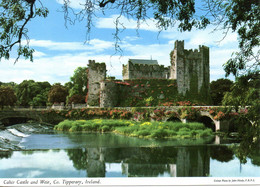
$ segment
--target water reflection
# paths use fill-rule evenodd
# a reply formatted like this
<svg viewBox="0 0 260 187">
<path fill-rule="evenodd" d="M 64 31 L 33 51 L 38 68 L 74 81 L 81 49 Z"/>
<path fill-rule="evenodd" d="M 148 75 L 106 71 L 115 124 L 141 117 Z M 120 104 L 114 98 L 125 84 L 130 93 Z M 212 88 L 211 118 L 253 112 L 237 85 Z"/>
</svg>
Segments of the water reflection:
<svg viewBox="0 0 260 187">
<path fill-rule="evenodd" d="M 120 170 L 122 175 L 130 177 L 155 177 L 159 176 L 182 177 L 194 177 L 211 176 L 210 170 L 215 168 L 210 168 L 211 164 L 210 162 L 214 160 L 220 165 L 223 163 L 231 163 L 232 160 L 238 160 L 235 156 L 232 147 L 221 145 L 223 146 L 191 146 L 171 147 L 173 146 L 165 147 L 158 147 L 112 148 L 88 148 L 80 151 L 78 150 L 67 150 L 70 159 L 73 160 L 73 164 L 79 168 L 77 169 L 85 169 L 88 177 L 106 177 L 106 165 L 109 163 L 117 164 L 121 166 Z M 255 165 L 260 166 L 257 162 L 260 157 L 260 153 L 258 150 L 252 158 L 252 164 Z M 260 171 L 259 166 L 256 170 Z M 226 172 L 223 170 L 222 174 Z M 231 169 L 232 165 L 230 165 Z"/>
<path fill-rule="evenodd" d="M 231 146 L 210 145 L 206 146 L 180 146 L 150 147 L 107 148 L 103 147 L 74 149 L 60 150 L 28 151 L 0 152 L 0 178 L 47 177 L 194 177 L 217 176 L 239 176 L 260 177 L 260 152 L 258 150 L 247 159 L 247 163 L 243 165 L 240 164 L 239 160 L 235 155 Z"/>
</svg>

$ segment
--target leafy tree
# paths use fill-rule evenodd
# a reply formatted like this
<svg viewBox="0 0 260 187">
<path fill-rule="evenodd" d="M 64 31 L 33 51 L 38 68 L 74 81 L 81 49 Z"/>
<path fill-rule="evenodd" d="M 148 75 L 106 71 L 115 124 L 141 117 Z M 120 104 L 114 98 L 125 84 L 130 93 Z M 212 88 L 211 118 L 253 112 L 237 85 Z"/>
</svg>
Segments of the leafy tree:
<svg viewBox="0 0 260 187">
<path fill-rule="evenodd" d="M 237 32 L 238 36 L 240 49 L 224 66 L 227 75 L 232 74 L 238 76 L 241 70 L 254 70 L 259 68 L 259 51 L 257 48 L 260 42 L 259 34 L 260 30 L 260 17 L 259 0 L 230 0 L 226 1 L 218 0 L 137 0 L 86 0 L 81 11 L 75 11 L 70 5 L 71 0 L 64 0 L 62 8 L 64 13 L 65 20 L 65 24 L 69 23 L 73 24 L 76 21 L 87 20 L 87 34 L 91 32 L 93 18 L 100 14 L 109 14 L 113 10 L 117 10 L 119 14 L 115 22 L 115 48 L 119 49 L 119 37 L 121 23 L 119 18 L 123 16 L 137 20 L 137 29 L 141 24 L 149 19 L 154 19 L 159 30 L 166 30 L 178 24 L 179 31 L 189 31 L 193 28 L 203 29 L 210 24 L 216 25 L 216 29 L 221 29 L 226 33 L 230 31 Z M 29 47 L 29 37 L 27 36 L 28 30 L 26 27 L 27 23 L 36 17 L 46 17 L 48 14 L 48 9 L 44 6 L 40 0 L 2 0 L 0 4 L 0 29 L 1 33 L 0 38 L 0 59 L 4 58 L 9 59 L 9 54 L 13 47 L 18 44 L 17 52 L 18 57 L 23 56 L 32 60 L 34 50 Z M 27 43 L 22 44 L 22 38 L 27 39 Z"/>
<path fill-rule="evenodd" d="M 14 89 L 8 86 L 0 86 L 0 105 L 3 110 L 4 105 L 5 106 L 14 106 L 15 102 L 16 104 L 17 98 L 15 94 Z"/>
<path fill-rule="evenodd" d="M 227 79 L 224 79 L 222 78 L 215 81 L 212 81 L 210 84 L 210 93 L 213 103 L 213 105 L 220 105 L 222 104 L 222 100 L 224 96 L 225 93 L 230 91 L 230 89 L 233 83 L 231 80 Z"/>
<path fill-rule="evenodd" d="M 66 87 L 61 85 L 60 83 L 57 83 L 53 85 L 48 94 L 48 101 L 53 104 L 54 103 L 59 103 L 64 102 L 64 103 L 66 102 L 66 98 L 68 95 L 68 91 Z"/>
<path fill-rule="evenodd" d="M 84 96 L 77 94 L 75 95 L 74 95 L 70 97 L 68 102 L 69 104 L 73 103 L 78 104 L 84 104 L 85 102 L 85 96 Z"/>
<path fill-rule="evenodd" d="M 17 84 L 15 82 L 11 82 L 5 83 L 0 81 L 0 86 L 8 86 L 14 88 Z"/>
<path fill-rule="evenodd" d="M 33 60 L 33 55 L 34 50 L 29 47 L 29 39 L 26 44 L 22 44 L 22 39 L 28 39 L 27 33 L 29 32 L 26 26 L 30 20 L 35 18 L 39 16 L 40 17 L 46 17 L 48 13 L 48 9 L 42 6 L 41 1 L 37 0 L 2 0 L 0 3 L 0 59 L 4 58 L 9 60 L 10 55 L 10 51 L 15 47 L 17 50 L 17 57 L 16 62 L 20 56 L 24 56 L 27 59 Z"/>
<path fill-rule="evenodd" d="M 15 89 L 16 89 L 16 93 L 18 101 L 18 105 L 23 106 L 29 106 L 29 102 L 33 99 L 34 94 L 32 90 L 33 85 L 32 87 L 32 85 L 36 82 L 33 80 L 25 80 L 22 82 L 18 85 L 17 85 Z"/>
<path fill-rule="evenodd" d="M 73 76 L 71 77 L 70 78 L 70 82 L 66 83 L 65 86 L 69 88 L 69 97 L 73 96 L 74 95 L 79 95 L 86 96 L 88 90 L 87 87 L 88 82 L 87 67 L 78 67 L 74 72 Z"/>
<path fill-rule="evenodd" d="M 34 97 L 32 101 L 30 101 L 30 105 L 35 106 L 47 106 L 48 98 L 48 93 L 49 89 L 47 89 L 42 92 L 44 93 L 38 94 Z"/>
<path fill-rule="evenodd" d="M 16 86 L 16 92 L 18 100 L 18 104 L 21 106 L 31 106 L 29 105 L 38 106 L 46 106 L 46 105 L 48 98 L 47 96 L 48 92 L 49 91 L 51 86 L 50 83 L 46 82 L 36 82 L 33 80 L 24 80 L 23 82 Z M 41 98 L 41 101 L 38 99 Z"/>
<path fill-rule="evenodd" d="M 241 76 L 237 78 L 235 84 L 231 87 L 231 91 L 226 93 L 223 100 L 223 105 L 233 105 L 238 112 L 240 105 L 244 112 L 237 116 L 233 122 L 237 127 L 241 141 L 237 147 L 235 153 L 242 163 L 245 163 L 247 156 L 250 156 L 254 150 L 259 149 L 260 135 L 260 119 L 259 115 L 260 111 L 260 85 L 259 72 L 255 72 L 253 73 L 248 73 L 247 75 Z"/>
<path fill-rule="evenodd" d="M 245 107 L 246 106 L 253 106 L 257 104 L 260 104 L 260 86 L 259 72 L 254 73 L 242 76 L 237 78 L 235 84 L 231 87 L 231 91 L 226 93 L 224 96 L 223 103 L 225 105 L 230 105 L 234 106 L 238 109 L 239 106 Z"/>
</svg>

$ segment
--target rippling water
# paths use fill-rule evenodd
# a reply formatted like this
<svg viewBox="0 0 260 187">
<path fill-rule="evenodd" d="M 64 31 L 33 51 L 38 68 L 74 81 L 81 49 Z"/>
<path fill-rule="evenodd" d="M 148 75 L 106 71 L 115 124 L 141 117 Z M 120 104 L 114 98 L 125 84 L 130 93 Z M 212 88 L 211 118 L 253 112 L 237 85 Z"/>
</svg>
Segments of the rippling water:
<svg viewBox="0 0 260 187">
<path fill-rule="evenodd" d="M 0 131 L 0 178 L 34 178 L 81 177 L 212 177 L 260 177 L 260 151 L 257 150 L 247 158 L 247 164 L 241 164 L 229 142 L 222 142 L 216 138 L 193 140 L 164 140 L 142 139 L 131 137 L 127 137 L 110 133 L 103 134 L 95 133 L 62 133 L 54 132 L 51 127 L 38 124 L 21 124 L 11 126 L 4 130 Z"/>
<path fill-rule="evenodd" d="M 33 134 L 42 133 L 48 133 L 53 132 L 52 127 L 44 125 L 31 123 L 33 124 L 28 123 L 26 124 L 21 124 L 13 125 L 2 130 L 0 130 L 0 150 L 19 150 L 23 149 L 23 146 L 21 146 L 21 143 L 27 138 Z"/>
</svg>

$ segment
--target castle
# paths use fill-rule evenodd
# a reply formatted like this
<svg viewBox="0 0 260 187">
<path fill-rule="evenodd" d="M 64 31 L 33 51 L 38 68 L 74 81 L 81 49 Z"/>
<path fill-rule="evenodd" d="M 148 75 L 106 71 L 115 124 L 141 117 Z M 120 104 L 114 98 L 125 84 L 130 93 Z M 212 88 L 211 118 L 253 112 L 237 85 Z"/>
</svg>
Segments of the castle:
<svg viewBox="0 0 260 187">
<path fill-rule="evenodd" d="M 176 86 L 177 92 L 175 93 L 173 89 L 165 91 L 168 92 L 172 92 L 172 94 L 186 96 L 201 98 L 206 102 L 209 100 L 209 84 L 210 80 L 209 73 L 209 48 L 205 46 L 199 46 L 199 49 L 191 50 L 184 49 L 184 41 L 175 41 L 175 45 L 173 50 L 170 54 L 170 66 L 166 67 L 158 64 L 157 60 L 129 59 L 128 64 L 123 65 L 123 80 L 113 80 L 113 81 L 106 79 L 106 67 L 105 63 L 97 63 L 94 61 L 90 60 L 88 66 L 88 91 L 87 102 L 88 106 L 112 107 L 116 106 L 120 106 L 119 99 L 123 97 L 127 98 L 132 97 L 140 97 L 140 93 L 145 91 L 145 89 L 149 89 L 149 80 L 155 80 L 158 88 L 160 87 L 160 83 L 172 81 L 176 81 Z M 133 87 L 133 83 L 138 80 L 143 80 L 143 86 L 137 89 L 138 85 Z M 159 95 L 152 95 L 156 97 L 163 99 L 166 97 L 162 90 Z M 132 91 L 134 87 L 136 91 Z"/>
</svg>

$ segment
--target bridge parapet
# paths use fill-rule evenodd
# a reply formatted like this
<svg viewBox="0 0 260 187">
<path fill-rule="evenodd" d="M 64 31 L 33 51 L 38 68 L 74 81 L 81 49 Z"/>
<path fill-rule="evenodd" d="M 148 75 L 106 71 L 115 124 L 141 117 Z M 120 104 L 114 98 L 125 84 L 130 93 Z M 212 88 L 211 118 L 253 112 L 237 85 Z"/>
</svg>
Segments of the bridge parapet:
<svg viewBox="0 0 260 187">
<path fill-rule="evenodd" d="M 185 115 L 181 115 L 182 112 L 181 109 L 189 109 L 189 110 L 193 108 L 193 110 L 199 112 L 198 117 L 202 117 L 205 116 L 209 118 L 213 122 L 215 126 L 215 130 L 226 131 L 228 128 L 228 121 L 222 120 L 215 120 L 213 116 L 209 112 L 210 107 L 200 106 L 166 106 L 161 107 L 138 107 L 143 111 L 150 111 L 150 119 L 154 119 L 153 117 L 156 111 L 163 111 L 163 117 L 158 120 L 166 121 L 171 118 L 176 120 L 176 118 L 185 123 L 190 119 L 185 119 Z M 7 118 L 14 118 L 16 117 L 32 119 L 36 120 L 40 122 L 47 122 L 52 120 L 56 122 L 60 120 L 68 118 L 73 119 L 79 118 L 75 116 L 70 116 L 70 114 L 67 118 L 64 114 L 68 114 L 70 110 L 67 109 L 63 110 L 57 109 L 59 110 L 55 110 L 48 108 L 15 108 L 8 110 L 0 110 L 0 120 Z M 133 107 L 117 107 L 109 109 L 109 108 L 90 107 L 86 108 L 84 107 L 83 111 L 90 110 L 94 111 L 103 110 L 122 110 L 126 111 L 133 112 Z M 79 108 L 74 110 L 82 111 L 82 108 Z M 56 118 L 59 120 L 54 120 L 50 118 Z M 91 116 L 86 118 L 87 119 L 91 119 Z M 58 114 L 64 113 L 63 116 Z M 171 115 L 167 115 L 167 111 L 169 114 Z M 101 115 L 96 117 L 102 117 Z"/>
</svg>

